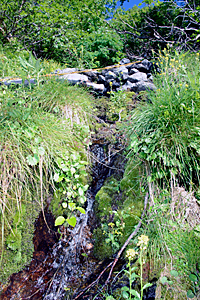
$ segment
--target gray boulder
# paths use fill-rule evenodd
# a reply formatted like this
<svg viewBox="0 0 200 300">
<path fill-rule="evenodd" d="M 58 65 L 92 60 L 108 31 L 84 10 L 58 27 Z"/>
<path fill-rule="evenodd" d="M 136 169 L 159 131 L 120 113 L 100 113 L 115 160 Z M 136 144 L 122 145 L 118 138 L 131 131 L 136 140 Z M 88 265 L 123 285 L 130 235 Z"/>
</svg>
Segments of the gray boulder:
<svg viewBox="0 0 200 300">
<path fill-rule="evenodd" d="M 101 83 L 99 84 L 104 83 L 102 84 L 106 83 L 106 80 L 104 76 L 103 75 L 99 75 L 98 78 L 98 79 L 97 83 Z"/>
<path fill-rule="evenodd" d="M 124 82 L 128 80 L 129 76 L 128 74 L 124 73 L 120 76 L 120 77 L 123 82 L 124 80 Z"/>
<path fill-rule="evenodd" d="M 129 76 L 128 78 L 128 82 L 129 81 L 133 83 L 140 82 L 138 81 L 143 81 L 147 80 L 147 76 L 146 74 L 141 72 L 138 72 L 134 74 Z"/>
<path fill-rule="evenodd" d="M 107 81 L 111 81 L 115 79 L 117 77 L 115 73 L 111 71 L 108 71 L 105 75 L 106 82 Z"/>
<path fill-rule="evenodd" d="M 142 64 L 148 71 L 149 73 L 152 69 L 153 65 L 154 64 L 146 59 L 145 58 L 142 62 Z"/>
<path fill-rule="evenodd" d="M 123 86 L 116 90 L 123 90 L 128 91 L 128 90 L 132 91 L 136 91 L 134 90 L 138 88 L 137 87 L 136 83 L 133 83 L 129 81 L 127 81 Z"/>
<path fill-rule="evenodd" d="M 156 88 L 156 87 L 152 82 L 146 81 L 141 81 L 137 83 L 136 82 L 137 87 L 136 91 L 138 92 L 148 90 L 155 90 Z"/>
<path fill-rule="evenodd" d="M 120 88 L 121 85 L 120 82 L 116 81 L 113 81 L 112 84 L 112 89 L 115 89 L 113 90 Z"/>
<path fill-rule="evenodd" d="M 78 69 L 76 68 L 65 68 L 67 69 L 64 69 L 60 70 L 62 69 L 57 69 L 55 72 L 55 74 L 59 74 L 57 75 L 62 74 L 67 74 L 72 73 L 78 71 Z"/>
<path fill-rule="evenodd" d="M 87 71 L 80 73 L 89 77 L 91 81 L 97 80 L 99 73 L 100 72 L 96 71 L 90 70 L 91 71 Z"/>
<path fill-rule="evenodd" d="M 73 74 L 69 74 L 58 77 L 61 79 L 68 80 L 70 84 L 74 84 L 87 82 L 88 81 L 88 77 L 85 75 L 75 73 Z"/>
<path fill-rule="evenodd" d="M 128 69 L 124 66 L 120 66 L 122 67 L 118 67 L 114 69 L 113 68 L 113 73 L 114 73 L 118 76 L 124 74 L 128 74 Z"/>
<path fill-rule="evenodd" d="M 133 65 L 132 68 L 134 68 L 141 72 L 148 73 L 149 71 L 149 69 L 141 63 L 137 63 Z"/>
<path fill-rule="evenodd" d="M 87 81 L 86 84 L 86 86 L 91 88 L 95 91 L 99 93 L 103 94 L 105 90 L 105 88 L 103 84 L 99 84 L 92 82 Z"/>
<path fill-rule="evenodd" d="M 121 65 L 130 63 L 130 60 L 126 58 L 122 58 L 124 59 L 120 60 L 119 64 Z"/>
<path fill-rule="evenodd" d="M 135 68 L 131 68 L 129 71 L 129 75 L 130 75 L 140 72 Z"/>
</svg>

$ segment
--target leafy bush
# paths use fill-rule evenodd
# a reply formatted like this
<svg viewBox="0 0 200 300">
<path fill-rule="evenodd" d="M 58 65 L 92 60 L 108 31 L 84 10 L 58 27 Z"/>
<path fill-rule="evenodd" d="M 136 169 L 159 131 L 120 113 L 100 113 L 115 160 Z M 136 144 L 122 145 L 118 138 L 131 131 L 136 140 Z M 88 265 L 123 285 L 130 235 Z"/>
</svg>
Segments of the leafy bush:
<svg viewBox="0 0 200 300">
<path fill-rule="evenodd" d="M 123 56 L 122 52 L 123 44 L 118 34 L 113 30 L 106 26 L 104 20 L 110 17 L 115 8 L 117 1 L 109 0 L 99 0 L 101 1 L 92 0 L 74 1 L 70 0 L 60 1 L 38 0 L 37 4 L 33 1 L 18 3 L 6 0 L 2 5 L 0 12 L 2 27 L 0 27 L 0 43 L 4 44 L 10 44 L 15 47 L 19 47 L 29 49 L 37 57 L 53 59 L 59 62 L 80 67 L 91 67 L 113 63 L 117 61 Z"/>
<path fill-rule="evenodd" d="M 190 50 L 199 51 L 199 36 L 200 28 L 199 24 L 200 14 L 199 0 L 196 0 L 189 4 L 186 2 L 182 5 L 179 6 L 178 2 L 174 1 L 145 0 L 141 2 L 146 5 L 140 9 L 140 8 L 135 5 L 134 7 L 126 11 L 119 9 L 115 15 L 111 23 L 115 29 L 120 35 L 124 42 L 124 48 L 126 53 L 131 57 L 137 55 L 145 57 L 152 57 L 152 50 L 164 49 L 167 45 L 168 42 L 171 47 L 175 47 L 182 51 Z"/>
</svg>

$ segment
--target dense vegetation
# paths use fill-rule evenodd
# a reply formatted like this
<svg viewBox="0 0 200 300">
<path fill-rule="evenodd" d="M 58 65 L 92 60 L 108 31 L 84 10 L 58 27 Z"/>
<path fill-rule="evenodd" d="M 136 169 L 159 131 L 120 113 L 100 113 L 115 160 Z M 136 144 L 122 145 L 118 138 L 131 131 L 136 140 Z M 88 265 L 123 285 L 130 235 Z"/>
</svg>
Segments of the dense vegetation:
<svg viewBox="0 0 200 300">
<path fill-rule="evenodd" d="M 107 180 L 96 196 L 96 211 L 99 227 L 93 232 L 97 243 L 94 250 L 97 258 L 112 257 L 122 246 L 137 224 L 142 214 L 145 194 L 149 193 L 148 209 L 138 234 L 132 241 L 127 254 L 129 287 L 116 291 L 112 296 L 104 294 L 106 299 L 142 299 L 143 287 L 148 288 L 148 283 L 157 278 L 157 299 L 186 299 L 198 296 L 200 287 L 199 271 L 200 247 L 200 210 L 199 206 L 200 192 L 199 186 L 200 154 L 200 60 L 199 56 L 200 34 L 200 1 L 189 1 L 180 7 L 174 1 L 143 1 L 146 5 L 141 9 L 135 6 L 126 12 L 121 8 L 115 10 L 116 0 L 101 0 L 73 1 L 65 0 L 13 1 L 1 1 L 0 14 L 0 77 L 20 77 L 24 80 L 32 77 L 36 78 L 37 85 L 0 86 L 0 191 L 1 243 L 0 247 L 1 261 L 0 281 L 5 282 L 9 275 L 19 270 L 31 260 L 33 250 L 32 239 L 34 221 L 41 209 L 43 211 L 48 197 L 52 197 L 50 207 L 56 219 L 56 225 L 76 226 L 76 211 L 84 213 L 85 194 L 91 179 L 89 169 L 88 148 L 91 142 L 91 132 L 96 131 L 99 125 L 94 122 L 93 114 L 100 115 L 99 106 L 106 110 L 107 120 L 113 123 L 112 112 L 124 110 L 121 121 L 117 125 L 117 134 L 127 140 L 125 153 L 127 162 L 123 176 L 114 175 Z M 148 57 L 158 64 L 161 72 L 153 76 L 157 90 L 134 95 L 138 101 L 131 103 L 131 108 L 127 109 L 134 94 L 121 91 L 111 93 L 110 99 L 98 99 L 98 105 L 93 97 L 84 89 L 53 78 L 47 80 L 43 75 L 65 66 L 82 68 L 103 66 L 117 62 L 124 57 Z M 150 276 L 143 282 L 143 261 L 149 269 Z M 132 269 L 131 261 L 138 255 L 137 269 Z M 132 283 L 137 280 L 140 288 L 132 289 Z M 115 143 L 114 136 L 111 143 Z"/>
</svg>

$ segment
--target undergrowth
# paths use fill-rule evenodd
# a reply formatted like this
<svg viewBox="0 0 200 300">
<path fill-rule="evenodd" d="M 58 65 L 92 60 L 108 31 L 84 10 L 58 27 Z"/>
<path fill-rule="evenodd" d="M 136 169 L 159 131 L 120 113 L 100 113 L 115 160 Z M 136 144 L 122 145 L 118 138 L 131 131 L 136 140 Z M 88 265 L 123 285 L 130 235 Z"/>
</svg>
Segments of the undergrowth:
<svg viewBox="0 0 200 300">
<path fill-rule="evenodd" d="M 139 102 L 132 113 L 131 119 L 122 126 L 126 130 L 129 141 L 129 164 L 137 158 L 145 169 L 146 182 L 149 192 L 149 208 L 143 228 L 143 232 L 148 236 L 150 241 L 147 256 L 150 266 L 150 280 L 157 278 L 161 279 L 157 282 L 156 299 L 182 299 L 195 298 L 199 292 L 199 285 L 198 278 L 200 253 L 199 224 L 199 214 L 200 210 L 198 202 L 194 195 L 194 191 L 198 196 L 200 162 L 199 158 L 200 140 L 200 119 L 199 115 L 200 101 L 200 68 L 199 53 L 195 54 L 173 52 L 165 49 L 159 56 L 159 62 L 162 73 L 155 75 L 154 82 L 157 87 L 157 91 L 149 91 L 147 95 L 149 102 Z M 197 279 L 194 285 L 193 278 Z"/>
<path fill-rule="evenodd" d="M 11 273 L 16 272 L 31 258 L 32 251 L 25 251 L 24 246 L 32 245 L 33 220 L 29 227 L 25 216 L 30 216 L 30 208 L 35 219 L 40 210 L 44 208 L 50 189 L 61 195 L 57 204 L 57 210 L 62 206 L 62 202 L 75 202 L 82 206 L 86 200 L 84 195 L 87 189 L 87 176 L 86 169 L 88 162 L 88 148 L 90 141 L 90 128 L 92 108 L 92 98 L 85 90 L 70 86 L 65 82 L 61 82 L 55 79 L 49 79 L 43 84 L 40 76 L 44 70 L 54 68 L 55 64 L 34 61 L 33 57 L 25 52 L 19 57 L 18 53 L 14 56 L 1 52 L 1 60 L 3 72 L 0 76 L 15 75 L 22 77 L 35 75 L 37 79 L 37 85 L 29 87 L 12 85 L 8 87 L 0 85 L 0 105 L 1 109 L 0 118 L 0 146 L 0 200 L 1 240 L 0 250 L 1 258 L 1 270 L 0 278 L 4 281 Z M 24 241 L 26 232 L 30 236 Z M 64 208 L 59 211 L 62 215 Z"/>
</svg>

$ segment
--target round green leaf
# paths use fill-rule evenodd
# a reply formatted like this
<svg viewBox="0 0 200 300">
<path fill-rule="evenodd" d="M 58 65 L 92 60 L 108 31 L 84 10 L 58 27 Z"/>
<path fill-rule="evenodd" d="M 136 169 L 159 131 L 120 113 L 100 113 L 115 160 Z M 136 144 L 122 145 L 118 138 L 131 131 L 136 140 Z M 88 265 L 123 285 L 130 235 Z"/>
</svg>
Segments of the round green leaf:
<svg viewBox="0 0 200 300">
<path fill-rule="evenodd" d="M 193 274 L 190 274 L 189 277 L 191 281 L 196 282 L 198 281 L 197 276 Z"/>
<path fill-rule="evenodd" d="M 45 149 L 43 147 L 39 147 L 37 153 L 38 155 L 43 156 L 45 153 Z"/>
<path fill-rule="evenodd" d="M 192 291 L 193 290 L 188 290 L 187 295 L 188 298 L 194 298 L 195 296 Z"/>
<path fill-rule="evenodd" d="M 83 196 L 84 194 L 84 192 L 82 188 L 80 187 L 79 186 L 78 192 L 80 196 Z"/>
<path fill-rule="evenodd" d="M 171 270 L 170 273 L 172 276 L 177 277 L 179 276 L 178 272 L 175 270 Z"/>
<path fill-rule="evenodd" d="M 76 217 L 72 216 L 74 217 L 72 217 L 66 220 L 69 225 L 73 227 L 75 227 L 76 223 Z"/>
<path fill-rule="evenodd" d="M 67 208 L 67 203 L 65 202 L 62 203 L 63 208 Z"/>
<path fill-rule="evenodd" d="M 26 160 L 27 158 L 27 163 L 32 166 L 38 165 L 37 164 L 39 161 L 39 159 L 37 155 L 35 153 L 34 156 L 28 155 L 30 156 L 27 156 Z"/>
<path fill-rule="evenodd" d="M 68 206 L 70 210 L 74 210 L 76 206 L 75 203 L 71 202 L 70 203 L 69 201 Z"/>
<path fill-rule="evenodd" d="M 166 276 L 163 276 L 160 280 L 161 283 L 163 284 L 168 282 L 168 280 Z"/>
<path fill-rule="evenodd" d="M 65 222 L 65 218 L 62 216 L 60 216 L 56 218 L 55 222 L 55 226 L 59 226 L 63 224 Z"/>
<path fill-rule="evenodd" d="M 81 207 L 77 207 L 75 208 L 81 212 L 81 213 L 85 214 L 85 209 L 84 209 Z"/>
</svg>

